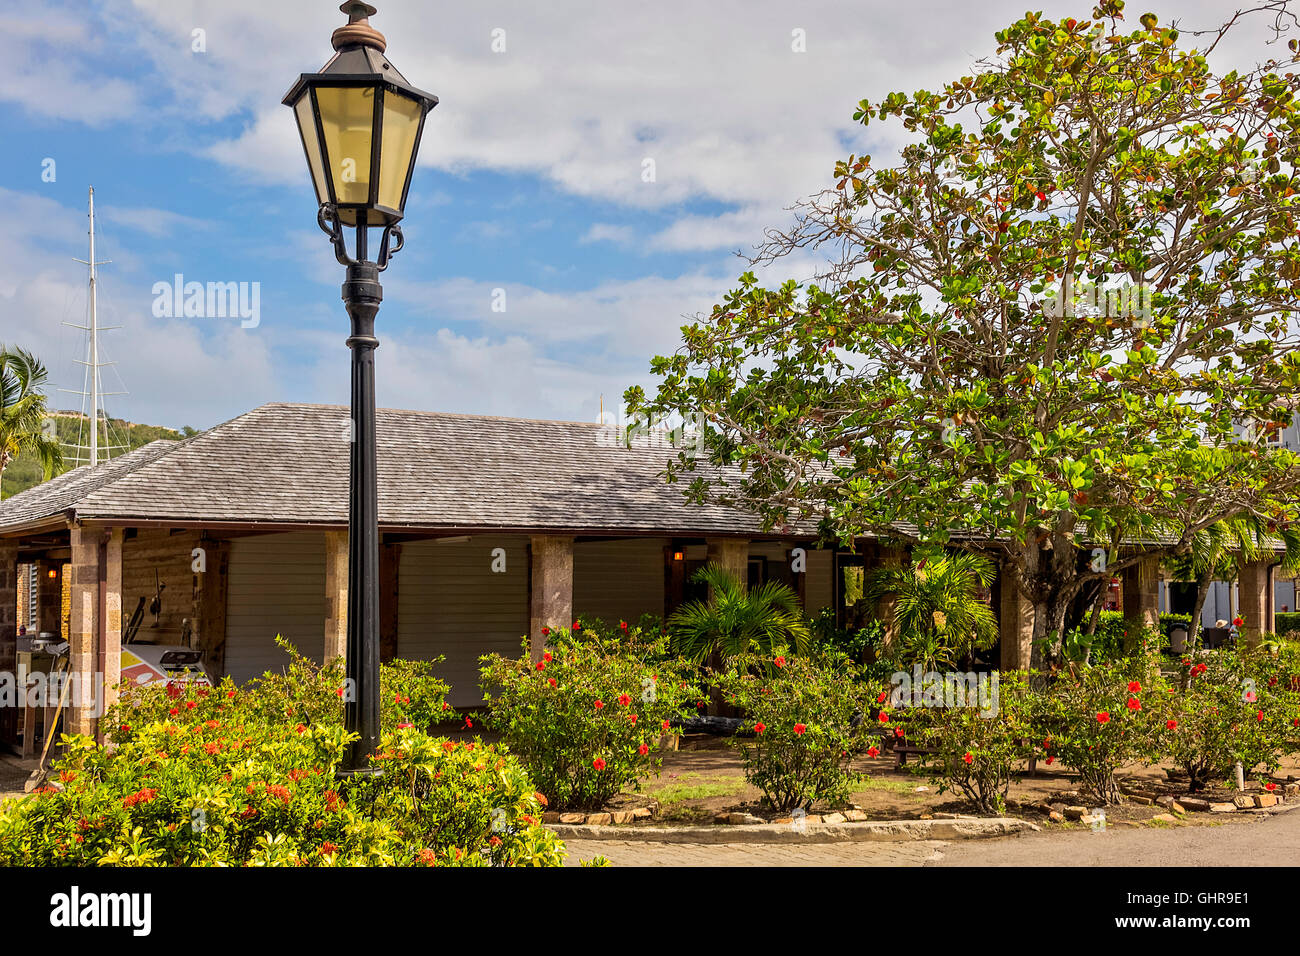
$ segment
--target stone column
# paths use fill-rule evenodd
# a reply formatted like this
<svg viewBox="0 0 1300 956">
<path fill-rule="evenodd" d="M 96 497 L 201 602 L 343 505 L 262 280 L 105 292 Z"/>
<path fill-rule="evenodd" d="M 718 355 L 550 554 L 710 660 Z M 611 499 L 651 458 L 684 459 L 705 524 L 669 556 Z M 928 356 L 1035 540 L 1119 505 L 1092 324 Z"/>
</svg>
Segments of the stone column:
<svg viewBox="0 0 1300 956">
<path fill-rule="evenodd" d="M 99 596 L 99 547 L 104 532 L 80 527 L 73 527 L 70 532 L 71 542 L 71 562 L 66 572 L 69 580 L 71 604 L 68 639 L 70 643 L 70 676 L 75 682 L 70 690 L 65 712 L 65 725 L 67 732 L 94 736 L 97 726 L 99 695 L 97 619 Z"/>
<path fill-rule="evenodd" d="M 574 538 L 570 536 L 533 535 L 530 539 L 531 566 L 530 583 L 530 646 L 534 662 L 541 659 L 546 642 L 542 629 L 569 628 L 573 622 L 573 552 Z"/>
<path fill-rule="evenodd" d="M 1238 561 L 1239 615 L 1244 622 L 1239 632 L 1242 643 L 1248 647 L 1255 647 L 1259 642 L 1262 633 L 1273 629 L 1273 603 L 1269 582 L 1270 576 L 1269 569 L 1274 560 L 1270 558 L 1256 561 Z"/>
<path fill-rule="evenodd" d="M 204 565 L 198 581 L 198 599 L 194 608 L 195 648 L 203 652 L 202 662 L 213 678 L 219 680 L 225 673 L 224 659 L 227 611 L 227 591 L 230 545 L 228 540 L 203 538 L 198 545 L 204 552 Z"/>
<path fill-rule="evenodd" d="M 104 572 L 105 584 L 103 608 L 104 612 L 103 636 L 104 646 L 103 691 L 105 708 L 117 700 L 117 686 L 121 679 L 121 650 L 123 626 L 122 611 L 122 577 L 124 529 L 115 527 L 109 535 L 104 552 L 105 565 Z"/>
<path fill-rule="evenodd" d="M 1001 572 L 999 591 L 1000 667 L 1002 671 L 1027 670 L 1031 665 L 1035 612 L 1033 605 L 1022 593 L 1013 580 L 1010 573 L 1004 568 Z"/>
<path fill-rule="evenodd" d="M 323 660 L 327 662 L 335 658 L 346 659 L 347 641 L 348 573 L 348 551 L 349 537 L 347 531 L 330 531 L 325 533 L 325 552 L 326 606 Z"/>
<path fill-rule="evenodd" d="M 18 541 L 0 539 L 0 676 L 0 682 L 8 683 L 17 681 L 17 645 Z M 7 701 L 0 698 L 0 742 L 12 742 L 17 738 L 18 701 Z M 21 695 L 24 689 L 14 686 L 15 693 Z"/>
<path fill-rule="evenodd" d="M 1126 629 L 1130 634 L 1125 643 L 1125 650 L 1130 651 L 1135 647 L 1136 632 L 1141 629 L 1157 630 L 1159 626 L 1158 599 L 1160 558 L 1156 557 L 1144 557 L 1136 564 L 1121 569 L 1122 605 Z"/>
<path fill-rule="evenodd" d="M 743 587 L 747 587 L 748 577 L 748 539 L 724 538 L 707 538 L 707 561 L 719 565 L 737 577 Z"/>
<path fill-rule="evenodd" d="M 883 647 L 888 647 L 898 639 L 899 633 L 896 617 L 897 594 L 891 592 L 885 592 L 877 599 L 874 610 L 875 617 L 885 626 L 882 641 Z M 907 548 L 888 545 L 877 541 L 876 546 L 878 562 L 876 568 L 863 567 L 863 589 L 868 589 L 873 571 L 883 568 L 897 569 L 903 567 L 907 559 Z"/>
</svg>

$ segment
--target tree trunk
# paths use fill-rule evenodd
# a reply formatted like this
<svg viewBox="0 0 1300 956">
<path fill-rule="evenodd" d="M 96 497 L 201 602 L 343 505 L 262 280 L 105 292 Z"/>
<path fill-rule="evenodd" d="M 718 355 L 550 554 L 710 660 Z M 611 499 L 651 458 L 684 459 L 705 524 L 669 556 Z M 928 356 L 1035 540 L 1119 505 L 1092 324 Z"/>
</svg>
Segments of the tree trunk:
<svg viewBox="0 0 1300 956">
<path fill-rule="evenodd" d="M 1198 592 L 1192 616 L 1189 640 L 1189 648 L 1194 651 L 1199 649 L 1201 633 L 1201 620 L 1204 604 L 1208 597 L 1208 591 L 1213 582 L 1214 570 L 1212 565 L 1198 576 L 1197 583 Z"/>
</svg>

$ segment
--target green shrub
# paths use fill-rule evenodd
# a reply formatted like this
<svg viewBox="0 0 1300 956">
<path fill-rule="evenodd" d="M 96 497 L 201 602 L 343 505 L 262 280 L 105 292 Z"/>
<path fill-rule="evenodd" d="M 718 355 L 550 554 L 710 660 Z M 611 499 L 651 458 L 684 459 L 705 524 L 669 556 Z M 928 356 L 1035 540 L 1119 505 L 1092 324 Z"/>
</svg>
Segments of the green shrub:
<svg viewBox="0 0 1300 956">
<path fill-rule="evenodd" d="M 1153 653 L 1167 644 L 1167 626 L 1177 620 L 1190 621 L 1189 615 L 1161 615 L 1161 627 L 1157 629 L 1135 628 L 1128 623 L 1120 611 L 1101 611 L 1095 632 L 1089 637 L 1086 633 L 1086 619 L 1083 626 L 1072 630 L 1067 640 L 1067 658 L 1081 663 L 1086 652 L 1088 662 L 1093 665 L 1114 665 L 1134 657 Z"/>
<path fill-rule="evenodd" d="M 1229 779 L 1239 761 L 1246 773 L 1275 771 L 1283 754 L 1300 749 L 1300 681 L 1285 659 L 1280 661 L 1266 654 L 1239 655 L 1225 649 L 1183 660 L 1183 687 L 1169 697 L 1162 750 L 1188 775 L 1190 790 L 1200 790 L 1212 781 Z"/>
<path fill-rule="evenodd" d="M 1123 765 L 1138 761 L 1153 763 L 1160 759 L 1164 696 L 1168 689 L 1146 658 L 1137 657 L 1117 665 L 1097 665 L 1081 669 L 1076 675 L 1064 674 L 1044 691 L 1031 695 L 1030 705 L 1035 739 L 1041 741 L 1047 755 L 1060 760 L 1079 773 L 1081 787 L 1102 804 L 1116 804 L 1121 797 L 1113 774 Z"/>
<path fill-rule="evenodd" d="M 113 723 L 111 750 L 86 737 L 71 737 L 49 785 L 0 810 L 0 866 L 177 865 L 559 865 L 562 845 L 541 824 L 542 803 L 520 763 L 488 746 L 432 738 L 415 728 L 385 733 L 373 763 L 384 770 L 383 776 L 339 782 L 333 776 L 352 739 L 341 726 L 330 667 L 317 671 L 314 686 L 297 670 L 289 680 L 266 679 L 246 693 L 226 681 L 214 689 L 177 685 L 135 688 L 103 718 Z M 316 711 L 316 703 L 334 696 L 332 709 Z M 399 712 L 390 704 L 384 707 L 386 723 Z"/>
<path fill-rule="evenodd" d="M 816 655 L 841 654 L 854 662 L 862 662 L 870 651 L 878 651 L 886 629 L 883 623 L 874 619 L 867 621 L 862 627 L 851 630 L 838 624 L 836 610 L 827 606 L 809 620 L 809 651 Z"/>
<path fill-rule="evenodd" d="M 481 670 L 490 727 L 501 733 L 503 742 L 525 765 L 554 809 L 599 807 L 625 787 L 661 766 L 660 737 L 681 733 L 669 724 L 701 693 L 677 666 L 663 659 L 665 637 L 640 633 L 598 635 L 584 628 L 576 636 L 566 628 L 550 634 L 545 659 L 534 664 L 525 638 L 521 658 L 484 655 Z"/>
<path fill-rule="evenodd" d="M 1276 633 L 1280 636 L 1300 630 L 1300 611 L 1294 611 L 1290 612 L 1276 612 L 1275 617 L 1275 627 Z"/>
<path fill-rule="evenodd" d="M 776 811 L 811 808 L 815 803 L 839 804 L 846 800 L 853 784 L 862 778 L 848 768 L 851 759 L 872 743 L 872 723 L 865 717 L 867 694 L 852 665 L 841 657 L 816 658 L 796 656 L 760 657 L 742 654 L 718 683 L 727 700 L 742 709 L 753 736 L 731 738 L 741 754 L 747 781 L 762 791 L 767 803 Z"/>
<path fill-rule="evenodd" d="M 920 765 L 928 771 L 941 793 L 956 792 L 968 799 L 981 813 L 1000 814 L 1005 811 L 1007 794 L 1018 763 L 1034 754 L 1033 730 L 1028 710 L 1028 683 L 1024 672 L 1002 671 L 996 674 L 996 707 L 982 708 L 967 698 L 968 705 L 925 707 L 909 711 L 917 719 L 908 725 L 912 740 L 935 752 L 920 754 Z"/>
<path fill-rule="evenodd" d="M 258 721 L 270 723 L 281 721 L 300 722 L 310 726 L 342 724 L 343 716 L 340 700 L 346 691 L 345 662 L 336 658 L 323 665 L 304 657 L 292 643 L 277 635 L 276 642 L 289 659 L 280 671 L 269 671 L 247 683 L 239 694 L 242 711 Z M 446 683 L 434 677 L 432 671 L 444 659 L 440 657 L 432 661 L 397 660 L 380 664 L 381 729 L 392 732 L 405 723 L 426 731 L 434 721 L 455 719 L 456 715 L 445 699 L 449 689 Z M 136 694 L 137 688 L 124 688 L 122 700 L 139 711 L 133 723 L 160 721 L 181 716 L 175 703 L 152 694 Z M 179 685 L 173 685 L 170 692 L 179 693 Z"/>
</svg>

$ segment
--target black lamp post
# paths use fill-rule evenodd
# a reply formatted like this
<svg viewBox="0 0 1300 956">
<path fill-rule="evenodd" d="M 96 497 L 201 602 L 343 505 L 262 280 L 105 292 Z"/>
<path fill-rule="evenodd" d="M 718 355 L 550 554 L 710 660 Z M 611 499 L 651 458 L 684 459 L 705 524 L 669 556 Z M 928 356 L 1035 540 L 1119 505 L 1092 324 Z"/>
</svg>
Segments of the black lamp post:
<svg viewBox="0 0 1300 956">
<path fill-rule="evenodd" d="M 319 204 L 318 224 L 329 235 L 337 260 L 348 268 L 341 294 L 350 318 L 352 444 L 350 455 L 349 543 L 345 715 L 346 730 L 359 735 L 338 775 L 378 774 L 368 761 L 380 742 L 379 661 L 377 450 L 375 420 L 374 321 L 383 297 L 378 275 L 404 243 L 400 226 L 425 117 L 438 98 L 412 87 L 383 55 L 387 41 L 367 20 L 377 8 L 357 0 L 348 0 L 339 8 L 350 17 L 347 25 L 334 30 L 331 41 L 336 53 L 318 74 L 303 74 L 282 101 L 294 111 Z M 368 229 L 383 229 L 375 260 L 368 260 Z M 355 227 L 355 258 L 348 257 L 342 227 Z"/>
</svg>

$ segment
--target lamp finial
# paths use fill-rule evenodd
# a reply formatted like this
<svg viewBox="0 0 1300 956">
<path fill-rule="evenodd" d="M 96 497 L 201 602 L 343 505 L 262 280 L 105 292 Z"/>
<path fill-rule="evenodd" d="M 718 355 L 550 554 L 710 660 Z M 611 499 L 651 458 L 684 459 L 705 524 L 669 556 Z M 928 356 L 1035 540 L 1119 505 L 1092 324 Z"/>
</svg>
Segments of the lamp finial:
<svg viewBox="0 0 1300 956">
<path fill-rule="evenodd" d="M 341 11 L 349 16 L 348 24 L 335 30 L 332 35 L 331 40 L 333 47 L 336 51 L 349 46 L 365 46 L 373 48 L 382 53 L 386 48 L 386 39 L 383 34 L 369 24 L 368 18 L 376 14 L 377 10 L 374 6 L 361 0 L 346 0 L 339 6 Z"/>
</svg>

